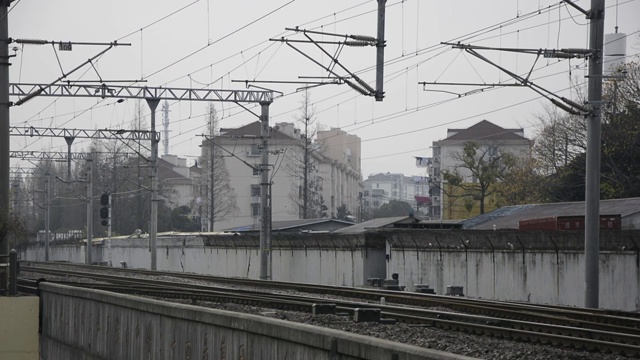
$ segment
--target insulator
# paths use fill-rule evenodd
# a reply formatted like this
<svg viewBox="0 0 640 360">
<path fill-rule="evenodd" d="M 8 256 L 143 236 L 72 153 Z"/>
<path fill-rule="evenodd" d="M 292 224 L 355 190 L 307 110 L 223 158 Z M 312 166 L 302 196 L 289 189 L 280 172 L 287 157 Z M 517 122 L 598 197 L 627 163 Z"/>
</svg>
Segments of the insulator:
<svg viewBox="0 0 640 360">
<path fill-rule="evenodd" d="M 569 105 L 580 110 L 580 111 L 587 112 L 588 112 L 588 109 L 584 107 L 584 106 L 577 103 L 572 100 L 563 97 L 560 99 Z"/>
<path fill-rule="evenodd" d="M 556 58 L 560 58 L 569 59 L 577 57 L 579 55 L 569 53 L 565 53 L 555 52 L 552 57 Z"/>
<path fill-rule="evenodd" d="M 363 41 L 344 41 L 344 45 L 348 46 L 359 47 L 364 47 L 369 45 L 370 43 Z"/>
<path fill-rule="evenodd" d="M 360 85 L 366 89 L 369 93 L 373 93 L 375 92 L 373 88 L 368 84 L 364 81 L 358 77 L 354 77 L 354 78 L 358 83 Z"/>
<path fill-rule="evenodd" d="M 592 53 L 594 52 L 590 49 L 571 48 L 567 48 L 565 49 L 561 49 L 562 52 L 567 53 L 578 54 L 582 54 L 587 55 Z"/>
<path fill-rule="evenodd" d="M 49 43 L 49 42 L 45 40 L 29 39 L 15 39 L 15 42 L 21 44 L 26 44 L 41 45 L 45 45 Z"/>
<path fill-rule="evenodd" d="M 550 100 L 553 104 L 571 114 L 576 115 L 581 115 L 581 114 L 573 109 L 572 109 L 566 105 L 560 102 L 555 99 L 550 99 Z"/>
<path fill-rule="evenodd" d="M 349 37 L 355 40 L 365 41 L 370 42 L 374 42 L 378 40 L 374 37 L 362 35 L 350 35 Z"/>
</svg>

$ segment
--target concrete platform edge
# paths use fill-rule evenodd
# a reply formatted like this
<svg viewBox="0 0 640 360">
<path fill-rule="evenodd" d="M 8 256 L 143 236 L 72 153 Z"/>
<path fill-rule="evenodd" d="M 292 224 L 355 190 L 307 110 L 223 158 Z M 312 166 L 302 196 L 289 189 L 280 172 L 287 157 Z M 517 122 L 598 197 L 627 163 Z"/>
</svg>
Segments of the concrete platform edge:
<svg viewBox="0 0 640 360">
<path fill-rule="evenodd" d="M 451 359 L 475 359 L 470 357 L 393 342 L 381 339 L 330 329 L 253 315 L 156 300 L 98 290 L 85 289 L 50 283 L 40 283 L 41 291 L 66 296 L 85 299 L 159 315 L 239 330 L 249 333 L 277 338 L 311 347 L 330 351 L 332 342 L 335 338 L 338 353 L 365 359 L 391 359 L 392 355 L 397 354 L 399 359 L 436 359 L 440 360 Z"/>
</svg>

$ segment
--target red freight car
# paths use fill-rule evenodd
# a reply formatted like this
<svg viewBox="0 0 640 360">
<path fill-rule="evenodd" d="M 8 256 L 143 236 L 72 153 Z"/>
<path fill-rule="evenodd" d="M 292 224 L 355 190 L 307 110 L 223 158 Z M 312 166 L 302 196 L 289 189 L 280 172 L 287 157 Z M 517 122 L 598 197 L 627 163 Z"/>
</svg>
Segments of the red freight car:
<svg viewBox="0 0 640 360">
<path fill-rule="evenodd" d="M 519 222 L 519 230 L 546 230 L 553 231 L 576 230 L 584 230 L 585 225 L 584 216 L 560 216 L 556 217 L 549 217 L 533 219 L 521 220 Z M 600 228 L 602 229 L 621 230 L 621 214 L 615 215 L 600 215 Z"/>
</svg>

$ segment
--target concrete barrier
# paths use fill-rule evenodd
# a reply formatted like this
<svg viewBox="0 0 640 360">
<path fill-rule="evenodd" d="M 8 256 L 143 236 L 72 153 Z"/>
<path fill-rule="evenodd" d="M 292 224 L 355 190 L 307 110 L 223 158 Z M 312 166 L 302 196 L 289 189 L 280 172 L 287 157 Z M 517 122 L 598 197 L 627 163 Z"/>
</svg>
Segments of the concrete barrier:
<svg viewBox="0 0 640 360">
<path fill-rule="evenodd" d="M 42 283 L 41 288 L 43 319 L 41 341 L 41 360 L 66 359 L 222 359 L 342 359 L 402 360 L 433 359 L 472 359 L 467 357 L 388 341 L 356 334 L 252 315 L 166 302 L 96 290 L 81 289 L 61 285 Z"/>
</svg>

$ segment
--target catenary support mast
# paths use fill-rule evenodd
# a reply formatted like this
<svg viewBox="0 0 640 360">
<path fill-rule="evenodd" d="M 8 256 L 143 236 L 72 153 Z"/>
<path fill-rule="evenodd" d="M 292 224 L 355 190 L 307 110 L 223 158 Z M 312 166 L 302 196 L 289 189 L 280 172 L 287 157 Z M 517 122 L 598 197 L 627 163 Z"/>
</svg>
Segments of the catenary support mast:
<svg viewBox="0 0 640 360">
<path fill-rule="evenodd" d="M 587 122 L 586 178 L 585 201 L 585 308 L 599 308 L 599 243 L 600 221 L 599 217 L 600 193 L 601 123 L 602 85 L 604 22 L 604 0 L 591 0 L 591 9 L 588 14 L 590 22 L 589 48 L 594 51 L 589 59 L 588 90 L 588 102 L 590 110 Z"/>
</svg>

